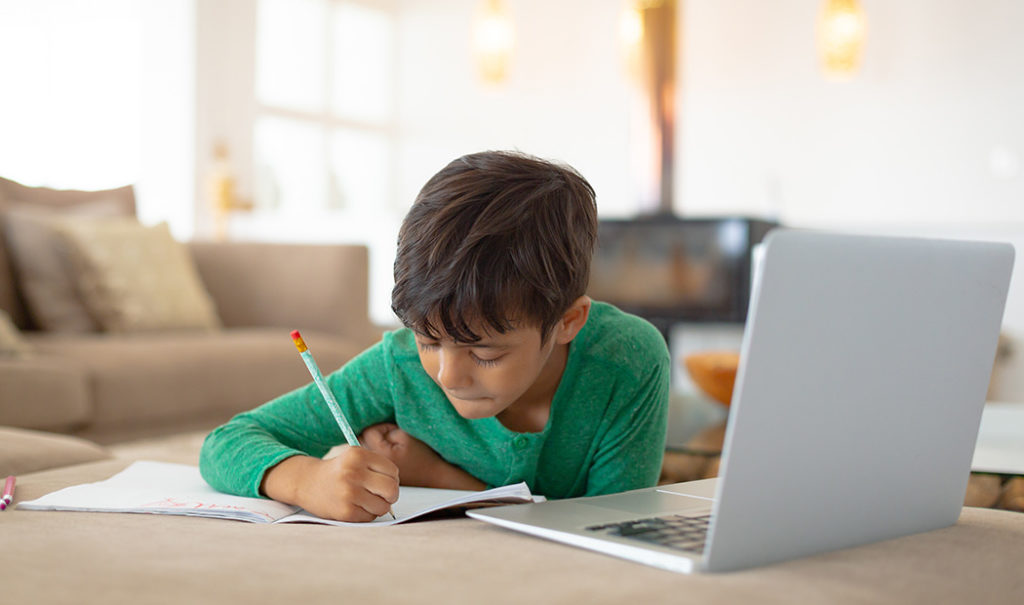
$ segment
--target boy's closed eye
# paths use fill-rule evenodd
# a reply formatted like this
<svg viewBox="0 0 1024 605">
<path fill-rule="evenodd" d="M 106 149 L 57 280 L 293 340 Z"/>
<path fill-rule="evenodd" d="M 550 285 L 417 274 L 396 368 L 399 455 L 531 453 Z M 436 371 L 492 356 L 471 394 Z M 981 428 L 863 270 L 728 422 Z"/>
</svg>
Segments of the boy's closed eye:
<svg viewBox="0 0 1024 605">
<path fill-rule="evenodd" d="M 474 362 L 483 367 L 488 367 L 496 365 L 500 360 L 502 356 L 499 356 L 491 358 L 486 358 L 478 356 L 476 353 L 471 351 L 470 355 Z"/>
<path fill-rule="evenodd" d="M 505 354 L 494 354 L 494 347 L 488 346 L 483 346 L 479 348 L 481 352 L 488 351 L 481 356 L 473 347 L 469 347 L 468 355 L 476 364 L 482 367 L 490 367 L 496 365 Z M 426 352 L 434 352 L 441 348 L 440 342 L 418 339 L 416 339 L 417 345 L 420 350 Z"/>
</svg>

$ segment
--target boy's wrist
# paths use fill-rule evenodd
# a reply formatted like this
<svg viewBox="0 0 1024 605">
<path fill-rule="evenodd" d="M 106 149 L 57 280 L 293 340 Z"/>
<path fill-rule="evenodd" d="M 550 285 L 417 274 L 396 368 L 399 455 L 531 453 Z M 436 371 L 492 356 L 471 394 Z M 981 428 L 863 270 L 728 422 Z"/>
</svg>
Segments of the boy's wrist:
<svg viewBox="0 0 1024 605">
<path fill-rule="evenodd" d="M 260 493 L 271 499 L 288 504 L 299 505 L 301 483 L 304 476 L 318 460 L 308 456 L 296 455 L 284 459 L 268 469 L 265 473 L 260 488 Z"/>
</svg>

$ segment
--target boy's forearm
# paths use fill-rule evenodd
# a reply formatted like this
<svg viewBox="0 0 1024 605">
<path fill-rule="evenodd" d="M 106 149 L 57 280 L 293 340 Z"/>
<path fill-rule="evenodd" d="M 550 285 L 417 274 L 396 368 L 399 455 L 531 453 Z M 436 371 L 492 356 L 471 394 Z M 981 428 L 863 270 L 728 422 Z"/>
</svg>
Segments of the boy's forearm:
<svg viewBox="0 0 1024 605">
<path fill-rule="evenodd" d="M 437 470 L 429 487 L 444 489 L 449 489 L 478 491 L 487 489 L 487 485 L 459 467 L 443 461 L 442 464 Z"/>
</svg>

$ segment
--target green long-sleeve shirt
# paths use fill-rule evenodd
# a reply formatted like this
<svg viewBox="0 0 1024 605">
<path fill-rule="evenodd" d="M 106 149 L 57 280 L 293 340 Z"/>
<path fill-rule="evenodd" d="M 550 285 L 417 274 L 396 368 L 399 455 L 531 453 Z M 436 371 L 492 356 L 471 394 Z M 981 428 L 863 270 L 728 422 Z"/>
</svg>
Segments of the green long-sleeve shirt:
<svg viewBox="0 0 1024 605">
<path fill-rule="evenodd" d="M 440 456 L 491 486 L 526 481 L 534 493 L 556 498 L 603 494 L 654 485 L 659 475 L 666 433 L 670 359 L 663 338 L 649 322 L 603 303 L 594 302 L 589 319 L 570 346 L 566 366 L 554 398 L 546 427 L 540 433 L 520 433 L 507 429 L 497 418 L 467 419 L 460 416 L 420 364 L 413 332 L 405 328 L 385 334 L 382 340 L 325 378 L 356 434 L 374 424 L 391 421 L 435 450 Z M 256 497 L 265 471 L 285 458 L 300 454 L 321 457 L 345 439 L 313 382 L 240 415 L 214 430 L 205 440 L 200 457 L 201 474 L 216 490 Z"/>
</svg>

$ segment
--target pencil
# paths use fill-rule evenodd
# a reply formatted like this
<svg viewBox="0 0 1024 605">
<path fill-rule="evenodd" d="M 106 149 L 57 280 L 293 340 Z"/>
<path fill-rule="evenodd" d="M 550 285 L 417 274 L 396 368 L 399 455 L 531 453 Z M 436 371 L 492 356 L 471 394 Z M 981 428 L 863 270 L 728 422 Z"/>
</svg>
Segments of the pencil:
<svg viewBox="0 0 1024 605">
<path fill-rule="evenodd" d="M 12 503 L 16 478 L 12 475 L 6 478 L 3 494 L 0 498 L 0 510 L 4 510 Z"/>
<path fill-rule="evenodd" d="M 325 400 L 335 420 L 345 437 L 347 444 L 353 447 L 362 447 L 358 439 L 343 413 L 333 394 L 328 387 L 318 366 L 298 330 L 293 330 L 290 335 L 303 360 Z M 396 515 L 389 509 L 390 516 L 394 520 Z"/>
</svg>

